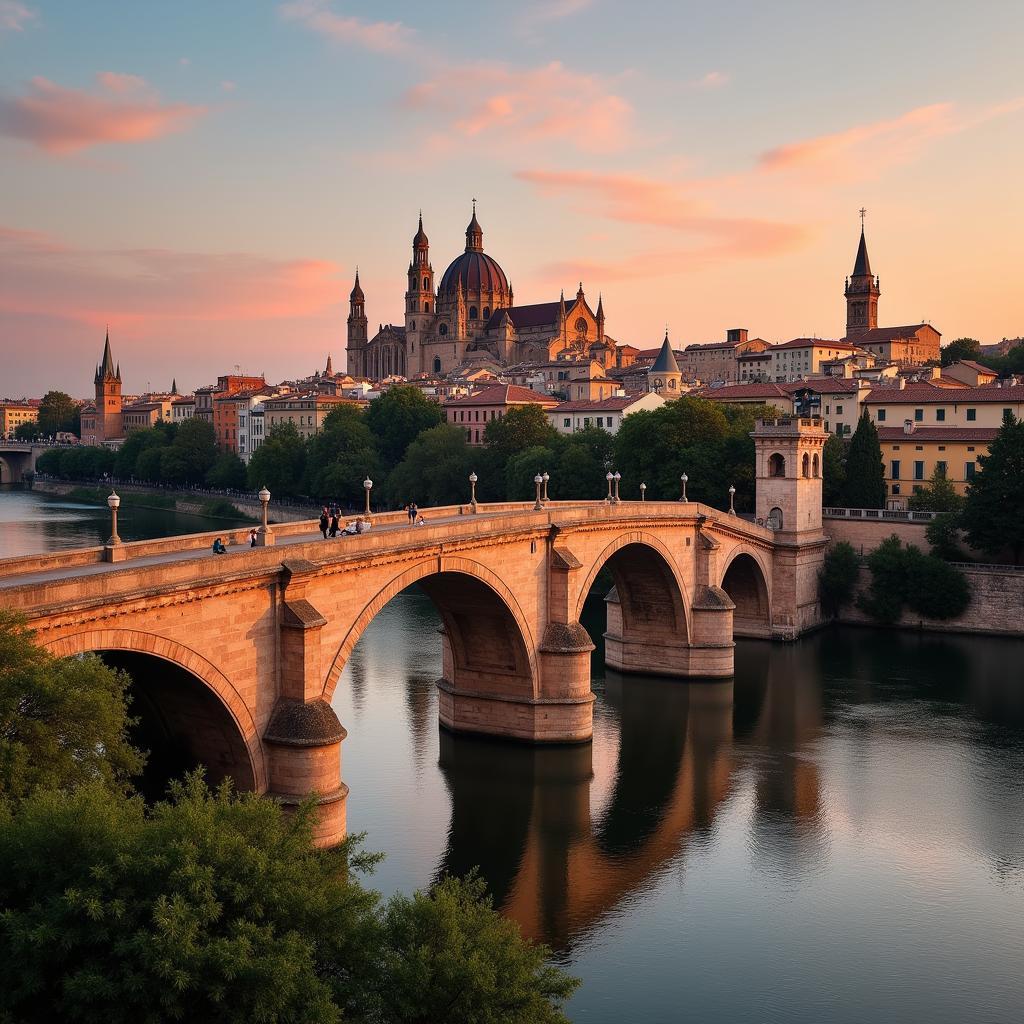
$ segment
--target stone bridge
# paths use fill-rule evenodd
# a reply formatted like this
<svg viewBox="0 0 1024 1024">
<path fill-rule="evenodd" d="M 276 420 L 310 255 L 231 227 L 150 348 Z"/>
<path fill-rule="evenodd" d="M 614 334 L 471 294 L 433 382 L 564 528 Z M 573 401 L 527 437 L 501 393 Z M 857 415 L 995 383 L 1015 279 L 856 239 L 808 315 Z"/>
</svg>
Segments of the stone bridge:
<svg viewBox="0 0 1024 1024">
<path fill-rule="evenodd" d="M 0 601 L 27 615 L 40 643 L 59 656 L 96 652 L 137 680 L 137 710 L 189 747 L 191 759 L 206 765 L 213 780 L 230 775 L 238 785 L 294 803 L 315 792 L 320 806 L 318 841 L 327 845 L 344 837 L 346 785 L 342 782 L 340 748 L 346 733 L 330 704 L 349 656 L 369 622 L 390 599 L 415 583 L 433 600 L 442 620 L 443 676 L 438 682 L 440 723 L 449 729 L 544 743 L 584 742 L 592 736 L 591 638 L 579 621 L 584 602 L 596 586 L 607 596 L 606 662 L 620 672 L 702 680 L 731 678 L 735 634 L 788 640 L 819 624 L 816 577 L 826 542 L 821 530 L 820 456 L 826 435 L 815 420 L 760 423 L 757 430 L 757 511 L 770 528 L 694 502 L 567 502 L 466 506 L 427 511 L 428 526 L 410 527 L 403 512 L 378 516 L 370 533 L 324 542 L 311 522 L 275 526 L 269 546 L 210 555 L 211 534 L 126 545 L 113 564 L 103 547 L 0 563 Z"/>
<path fill-rule="evenodd" d="M 72 445 L 55 443 L 10 441 L 0 440 L 0 484 L 11 484 L 18 483 L 35 472 L 36 464 L 40 455 L 54 448 L 72 447 Z"/>
</svg>

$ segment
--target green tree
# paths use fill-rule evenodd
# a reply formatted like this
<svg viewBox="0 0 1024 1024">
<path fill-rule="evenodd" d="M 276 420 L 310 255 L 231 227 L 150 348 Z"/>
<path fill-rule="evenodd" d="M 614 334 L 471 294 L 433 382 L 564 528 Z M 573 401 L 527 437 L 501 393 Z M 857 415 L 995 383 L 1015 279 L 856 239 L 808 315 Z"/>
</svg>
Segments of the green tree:
<svg viewBox="0 0 1024 1024">
<path fill-rule="evenodd" d="M 152 483 L 158 483 L 164 480 L 172 482 L 182 482 L 185 478 L 185 471 L 183 466 L 180 470 L 171 469 L 169 459 L 171 448 L 160 446 L 152 446 L 144 449 L 137 458 L 135 464 L 134 476 L 140 480 Z"/>
<path fill-rule="evenodd" d="M 979 340 L 967 337 L 961 337 L 954 340 L 941 349 L 941 365 L 945 367 L 962 360 L 970 360 L 977 361 L 981 356 Z"/>
<path fill-rule="evenodd" d="M 170 446 L 175 454 L 173 459 L 169 460 L 164 468 L 164 481 L 170 483 L 202 484 L 205 480 L 206 475 L 216 461 L 218 454 L 215 431 L 211 422 L 194 417 L 180 424 Z"/>
<path fill-rule="evenodd" d="M 822 472 L 823 506 L 834 507 L 842 504 L 846 478 L 846 458 L 847 444 L 837 434 L 830 434 L 823 447 Z"/>
<path fill-rule="evenodd" d="M 962 514 L 955 512 L 945 512 L 935 517 L 927 526 L 925 532 L 926 538 L 931 548 L 931 553 L 947 561 L 965 562 L 971 561 L 960 545 L 960 534 L 962 523 Z"/>
<path fill-rule="evenodd" d="M 305 494 L 327 500 L 338 500 L 350 505 L 362 506 L 364 498 L 363 480 L 368 476 L 379 486 L 383 488 L 382 470 L 376 438 L 368 426 L 367 417 L 359 407 L 352 405 L 339 405 L 326 417 L 321 430 L 307 442 L 306 470 L 303 488 Z"/>
<path fill-rule="evenodd" d="M 233 452 L 221 452 L 216 459 L 206 474 L 205 482 L 209 487 L 217 489 L 240 490 L 246 487 L 246 467 L 239 456 Z"/>
<path fill-rule="evenodd" d="M 1007 413 L 1001 426 L 986 455 L 978 457 L 979 471 L 969 485 L 962 519 L 964 528 L 971 545 L 995 558 L 1001 557 L 1003 551 L 1010 550 L 1015 564 L 1020 564 L 1024 546 L 1024 422 Z"/>
<path fill-rule="evenodd" d="M 262 445 L 253 453 L 248 466 L 248 482 L 250 489 L 257 490 L 265 486 L 274 494 L 284 497 L 292 497 L 300 494 L 306 461 L 306 445 L 293 423 L 287 422 L 273 426 Z"/>
<path fill-rule="evenodd" d="M 819 596 L 823 610 L 829 617 L 834 617 L 854 599 L 860 571 L 860 561 L 853 547 L 848 542 L 838 542 L 831 547 L 826 554 L 822 568 L 819 574 Z"/>
<path fill-rule="evenodd" d="M 34 420 L 19 424 L 15 429 L 14 434 L 15 439 L 21 441 L 31 441 L 41 436 L 41 431 L 37 420 Z"/>
<path fill-rule="evenodd" d="M 404 458 L 408 446 L 424 431 L 444 423 L 445 419 L 444 413 L 439 403 L 425 396 L 420 388 L 410 385 L 398 385 L 390 388 L 378 398 L 370 403 L 365 415 L 366 424 L 377 439 L 381 458 L 385 467 L 389 469 L 397 464 Z"/>
<path fill-rule="evenodd" d="M 431 891 L 383 905 L 352 874 L 366 863 L 349 849 L 321 852 L 312 847 L 312 802 L 288 816 L 276 801 L 232 793 L 227 785 L 211 794 L 198 774 L 172 786 L 170 799 L 147 812 L 143 803 L 94 787 L 36 794 L 0 823 L 0 1012 L 12 1020 L 102 1021 L 117 1024 L 172 1020 L 243 1022 L 357 1022 L 379 1024 L 446 1021 L 455 1024 L 562 1024 L 559 1006 L 577 984 L 548 963 L 548 950 L 525 943 L 515 926 L 489 908 L 478 882 L 443 881 Z"/>
<path fill-rule="evenodd" d="M 161 423 L 155 427 L 133 431 L 128 434 L 115 456 L 114 474 L 121 479 L 128 479 L 134 476 L 141 476 L 136 472 L 138 460 L 142 452 L 150 448 L 163 448 L 170 442 L 167 430 Z"/>
<path fill-rule="evenodd" d="M 554 448 L 536 444 L 510 457 L 506 464 L 505 493 L 509 501 L 524 501 L 533 500 L 536 494 L 535 477 L 551 470 L 554 466 L 555 460 Z"/>
<path fill-rule="evenodd" d="M 68 432 L 80 434 L 80 408 L 68 394 L 60 391 L 49 391 L 42 398 L 39 406 L 38 427 L 40 436 L 52 436 L 60 432 Z"/>
<path fill-rule="evenodd" d="M 507 491 L 508 474 L 507 467 L 512 458 L 528 449 L 545 448 L 549 453 L 544 461 L 549 465 L 554 465 L 554 453 L 559 441 L 559 436 L 540 405 L 531 403 L 510 407 L 502 418 L 488 421 L 483 434 L 485 448 L 478 488 L 481 500 L 513 500 L 513 494 Z"/>
<path fill-rule="evenodd" d="M 605 475 L 614 460 L 614 437 L 602 428 L 588 427 L 568 437 L 559 452 L 555 468 L 550 471 L 549 494 L 553 500 L 575 500 L 599 499 L 605 495 Z"/>
<path fill-rule="evenodd" d="M 913 510 L 929 511 L 942 513 L 949 512 L 958 512 L 962 510 L 965 500 L 956 490 L 953 485 L 948 479 L 945 469 L 939 466 L 934 472 L 928 486 L 913 494 L 909 499 L 909 507 Z"/>
<path fill-rule="evenodd" d="M 59 660 L 34 643 L 34 634 L 20 618 L 0 608 L 0 799 L 17 801 L 42 788 L 72 789 L 94 780 L 118 790 L 142 769 L 142 755 L 128 743 L 128 676 L 107 667 L 96 655 Z"/>
<path fill-rule="evenodd" d="M 388 501 L 394 505 L 401 505 L 413 501 L 423 507 L 468 503 L 470 496 L 469 474 L 476 470 L 475 461 L 480 454 L 467 444 L 464 431 L 457 426 L 442 424 L 425 430 L 408 446 L 404 458 L 389 475 L 386 490 Z"/>
<path fill-rule="evenodd" d="M 884 466 L 878 432 L 865 409 L 851 440 L 846 459 L 846 477 L 842 493 L 843 505 L 848 508 L 883 508 L 886 500 L 886 487 L 884 477 Z"/>
<path fill-rule="evenodd" d="M 522 942 L 516 925 L 493 911 L 481 879 L 473 877 L 464 882 L 448 877 L 428 892 L 417 892 L 413 897 L 395 896 L 384 915 L 385 951 L 384 975 L 390 981 L 384 992 L 384 1020 L 425 1024 L 441 1021 L 463 1024 L 559 1024 L 565 1020 L 559 1005 L 573 993 L 579 983 L 548 963 L 546 949 Z"/>
</svg>

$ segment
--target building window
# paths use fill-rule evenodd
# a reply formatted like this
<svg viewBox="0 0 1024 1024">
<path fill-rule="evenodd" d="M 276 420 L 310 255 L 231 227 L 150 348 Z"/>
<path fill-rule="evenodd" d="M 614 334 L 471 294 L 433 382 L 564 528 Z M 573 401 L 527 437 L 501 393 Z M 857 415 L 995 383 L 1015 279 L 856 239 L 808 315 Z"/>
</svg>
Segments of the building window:
<svg viewBox="0 0 1024 1024">
<path fill-rule="evenodd" d="M 967 421 L 976 421 L 976 408 L 968 408 L 966 411 L 966 417 Z"/>
<path fill-rule="evenodd" d="M 475 440 L 478 444 L 479 442 L 479 430 L 475 430 Z"/>
<path fill-rule="evenodd" d="M 563 426 L 564 428 L 568 428 L 571 426 L 571 422 L 570 418 L 564 418 L 563 421 Z"/>
<path fill-rule="evenodd" d="M 878 409 L 876 417 L 878 422 L 884 422 L 886 419 L 886 409 Z"/>
<path fill-rule="evenodd" d="M 900 460 L 891 460 L 890 477 L 893 480 L 898 480 L 900 477 Z"/>
<path fill-rule="evenodd" d="M 947 472 L 947 462 L 944 460 L 937 460 L 935 468 L 936 474 L 940 473 L 945 476 Z"/>
<path fill-rule="evenodd" d="M 936 410 L 936 418 L 937 422 L 941 422 L 945 421 L 946 415 L 946 410 L 941 408 Z"/>
<path fill-rule="evenodd" d="M 469 319 L 474 320 L 478 319 L 478 310 L 476 306 L 471 306 L 469 310 Z"/>
<path fill-rule="evenodd" d="M 430 312 L 430 303 L 428 302 L 424 302 L 423 306 L 423 310 L 426 314 Z"/>
<path fill-rule="evenodd" d="M 590 422 L 590 418 L 588 417 L 584 417 L 584 427 L 588 427 L 591 425 Z"/>
<path fill-rule="evenodd" d="M 442 323 L 439 327 L 439 335 L 446 336 L 448 332 L 448 328 L 447 325 Z M 435 360 L 436 363 L 440 361 Z M 438 367 L 439 370 L 439 364 Z"/>
<path fill-rule="evenodd" d="M 914 418 L 915 422 L 923 422 L 923 409 L 919 408 L 914 410 Z"/>
<path fill-rule="evenodd" d="M 967 449 L 968 452 L 973 452 L 975 451 L 975 447 L 973 446 L 968 446 Z"/>
<path fill-rule="evenodd" d="M 892 488 L 892 495 L 898 495 L 901 493 L 900 488 L 900 483 L 893 483 Z"/>
<path fill-rule="evenodd" d="M 836 414 L 840 416 L 843 412 L 843 406 L 841 405 L 837 405 L 836 408 Z"/>
<path fill-rule="evenodd" d="M 924 480 L 924 461 L 914 461 L 914 480 Z"/>
<path fill-rule="evenodd" d="M 441 361 L 439 357 L 435 357 L 433 364 L 433 369 L 435 373 L 439 373 L 441 370 Z M 442 325 L 442 331 L 444 331 L 444 325 Z"/>
<path fill-rule="evenodd" d="M 423 278 L 422 289 L 425 291 L 429 290 L 429 279 L 426 277 Z"/>
<path fill-rule="evenodd" d="M 1003 408 L 1002 413 L 1003 419 L 1005 419 L 1011 415 L 1012 410 L 1008 408 Z"/>
<path fill-rule="evenodd" d="M 785 477 L 785 459 L 780 453 L 773 453 L 770 457 L 768 463 L 768 475 L 772 477 Z"/>
<path fill-rule="evenodd" d="M 974 480 L 976 463 L 972 461 L 965 463 L 965 479 L 969 481 Z"/>
<path fill-rule="evenodd" d="M 596 423 L 597 427 L 603 427 L 604 425 L 603 417 L 597 417 Z"/>
<path fill-rule="evenodd" d="M 490 313 L 489 307 L 483 307 L 483 319 L 489 319 Z"/>
</svg>

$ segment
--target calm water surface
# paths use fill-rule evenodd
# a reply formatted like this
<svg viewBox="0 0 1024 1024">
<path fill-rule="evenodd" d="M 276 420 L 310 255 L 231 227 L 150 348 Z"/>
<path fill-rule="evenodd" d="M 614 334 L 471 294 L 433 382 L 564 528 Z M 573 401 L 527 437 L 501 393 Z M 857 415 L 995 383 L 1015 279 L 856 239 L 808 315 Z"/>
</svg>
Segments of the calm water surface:
<svg viewBox="0 0 1024 1024">
<path fill-rule="evenodd" d="M 0 485 L 0 559 L 103 544 L 110 535 L 110 511 L 105 505 L 75 503 L 59 497 L 45 495 L 9 485 Z M 235 525 L 232 521 L 184 514 L 168 510 L 134 508 L 122 504 L 118 517 L 119 534 L 125 542 L 222 529 Z"/>
<path fill-rule="evenodd" d="M 440 674 L 439 620 L 428 598 L 410 590 L 392 601 L 371 624 L 350 659 L 333 702 L 349 733 L 343 750 L 350 830 L 368 832 L 368 847 L 388 853 L 374 880 L 384 892 L 427 885 L 441 873 L 480 866 L 500 907 L 530 935 L 552 944 L 560 961 L 584 981 L 569 1010 L 575 1021 L 865 1022 L 1016 1022 L 1024 1019 L 1024 642 L 833 629 L 790 646 L 740 642 L 735 682 L 699 685 L 618 675 L 595 662 L 595 731 L 592 745 L 541 749 L 446 734 L 438 729 L 435 681 Z M 586 624 L 596 637 L 604 628 L 597 619 Z"/>
</svg>

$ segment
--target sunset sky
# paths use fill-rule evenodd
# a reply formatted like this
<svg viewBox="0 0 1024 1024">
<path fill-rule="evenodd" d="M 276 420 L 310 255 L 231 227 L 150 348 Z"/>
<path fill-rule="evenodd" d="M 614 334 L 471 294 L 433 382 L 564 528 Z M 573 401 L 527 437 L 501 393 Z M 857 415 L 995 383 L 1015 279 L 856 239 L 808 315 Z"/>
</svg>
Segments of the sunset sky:
<svg viewBox="0 0 1024 1024">
<path fill-rule="evenodd" d="M 85 398 L 108 324 L 127 394 L 178 385 L 188 391 L 236 367 L 277 380 L 344 363 L 346 299 L 358 263 L 371 324 L 402 321 L 405 272 L 421 206 L 436 275 L 461 251 L 474 195 L 487 251 L 503 265 L 520 303 L 547 301 L 582 284 L 593 305 L 602 292 L 610 335 L 641 347 L 657 345 L 667 324 L 676 345 L 720 339 L 736 325 L 772 341 L 844 333 L 843 279 L 851 271 L 863 205 L 873 270 L 881 276 L 880 324 L 932 321 L 947 341 L 966 333 L 988 343 L 1024 333 L 1022 160 L 1024 156 L 1024 4 L 1005 2 L 716 3 L 572 0 L 509 4 L 227 0 L 154 3 L 0 0 L 0 397 L 36 396 L 54 386 Z"/>
</svg>

